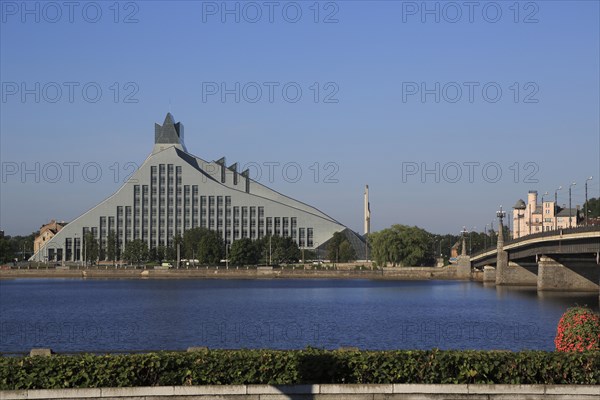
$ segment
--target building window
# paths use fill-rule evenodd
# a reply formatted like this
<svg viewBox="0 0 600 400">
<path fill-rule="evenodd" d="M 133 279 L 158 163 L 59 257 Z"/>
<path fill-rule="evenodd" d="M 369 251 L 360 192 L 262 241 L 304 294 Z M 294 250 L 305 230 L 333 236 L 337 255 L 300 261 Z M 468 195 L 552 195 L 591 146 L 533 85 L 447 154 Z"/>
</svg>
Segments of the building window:
<svg viewBox="0 0 600 400">
<path fill-rule="evenodd" d="M 281 236 L 281 218 L 279 217 L 275 217 L 274 220 L 274 224 L 275 230 L 274 228 L 275 235 Z"/>
<path fill-rule="evenodd" d="M 313 247 L 313 228 L 307 228 L 307 247 Z"/>
</svg>

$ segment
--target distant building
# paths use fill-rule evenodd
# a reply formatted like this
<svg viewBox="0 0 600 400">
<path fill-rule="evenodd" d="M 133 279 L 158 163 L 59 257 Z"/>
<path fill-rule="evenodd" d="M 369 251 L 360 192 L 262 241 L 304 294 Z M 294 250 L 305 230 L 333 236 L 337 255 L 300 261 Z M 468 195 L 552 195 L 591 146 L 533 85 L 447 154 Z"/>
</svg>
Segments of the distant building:
<svg viewBox="0 0 600 400">
<path fill-rule="evenodd" d="M 58 222 L 53 219 L 48 223 L 40 227 L 39 234 L 35 237 L 34 242 L 34 253 L 38 252 L 41 248 L 55 236 L 63 227 L 67 225 L 64 221 Z"/>
<path fill-rule="evenodd" d="M 457 258 L 460 252 L 461 242 L 459 239 L 451 248 L 450 257 L 451 258 Z"/>
<path fill-rule="evenodd" d="M 582 220 L 582 218 L 579 207 L 571 209 L 559 206 L 553 201 L 544 200 L 538 204 L 538 195 L 537 191 L 528 191 L 527 203 L 520 198 L 513 207 L 513 227 L 512 238 L 518 238 L 532 234 L 559 229 L 563 229 L 571 227 L 577 227 Z"/>
<path fill-rule="evenodd" d="M 190 153 L 185 146 L 183 124 L 175 121 L 169 112 L 162 125 L 155 124 L 154 145 L 152 152 L 140 167 L 117 192 L 74 220 L 59 232 L 49 232 L 42 240 L 42 246 L 37 246 L 31 260 L 40 260 L 76 262 L 83 260 L 83 238 L 90 232 L 98 242 L 101 250 L 106 248 L 109 232 L 115 232 L 118 254 L 124 249 L 127 242 L 140 239 L 150 248 L 161 246 L 173 246 L 174 235 L 182 235 L 185 230 L 200 227 L 216 231 L 227 244 L 242 238 L 259 239 L 271 235 L 293 238 L 300 248 L 321 251 L 327 250 L 327 243 L 335 232 L 342 232 L 354 248 L 359 259 L 365 259 L 364 239 L 339 222 L 316 208 L 277 192 L 251 179 L 249 169 L 239 172 L 237 163 L 227 165 L 224 157 L 215 161 L 206 161 Z"/>
</svg>

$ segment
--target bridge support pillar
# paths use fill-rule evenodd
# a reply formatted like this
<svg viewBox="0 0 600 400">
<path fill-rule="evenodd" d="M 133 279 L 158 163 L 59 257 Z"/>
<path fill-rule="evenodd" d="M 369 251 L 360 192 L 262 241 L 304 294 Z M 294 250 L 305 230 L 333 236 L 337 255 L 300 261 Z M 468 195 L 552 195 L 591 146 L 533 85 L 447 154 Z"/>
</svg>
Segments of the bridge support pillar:
<svg viewBox="0 0 600 400">
<path fill-rule="evenodd" d="M 458 257 L 457 264 L 457 277 L 460 278 L 467 279 L 471 277 L 471 262 L 470 257 L 465 255 L 462 255 Z"/>
<path fill-rule="evenodd" d="M 568 291 L 597 292 L 599 289 L 600 266 L 596 265 L 595 260 L 575 259 L 560 259 L 547 256 L 540 256 L 538 263 L 538 274 L 537 287 L 539 291 Z"/>
<path fill-rule="evenodd" d="M 495 283 L 496 281 L 496 270 L 497 269 L 492 266 L 486 265 L 483 269 L 483 282 L 486 283 Z"/>
<path fill-rule="evenodd" d="M 537 265 L 529 263 L 517 263 L 512 261 L 508 261 L 508 257 L 506 254 L 505 258 L 501 264 L 500 259 L 504 257 L 498 257 L 498 260 L 496 274 L 496 285 L 515 286 L 536 286 L 538 281 L 537 274 Z"/>
</svg>

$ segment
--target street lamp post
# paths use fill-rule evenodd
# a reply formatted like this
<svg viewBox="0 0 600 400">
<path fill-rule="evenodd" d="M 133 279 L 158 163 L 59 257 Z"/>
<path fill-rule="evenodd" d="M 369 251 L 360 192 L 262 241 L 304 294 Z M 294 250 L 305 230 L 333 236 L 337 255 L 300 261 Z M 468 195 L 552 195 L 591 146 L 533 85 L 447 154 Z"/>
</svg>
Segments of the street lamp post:
<svg viewBox="0 0 600 400">
<path fill-rule="evenodd" d="M 499 230 L 497 238 L 498 238 L 497 241 L 498 245 L 503 245 L 503 222 L 502 224 L 503 219 L 506 215 L 506 211 L 503 211 L 502 206 L 500 206 L 500 210 L 496 212 L 497 217 L 499 220 Z"/>
<path fill-rule="evenodd" d="M 226 259 L 225 257 L 226 263 L 226 269 L 228 270 L 229 261 L 229 257 L 228 252 L 230 244 L 227 244 L 226 242 Z"/>
<path fill-rule="evenodd" d="M 554 230 L 557 230 L 557 220 L 558 222 L 557 213 L 558 207 L 557 198 L 557 194 L 559 190 L 562 190 L 562 186 L 560 186 L 555 190 L 555 194 L 554 199 L 555 200 L 554 205 Z"/>
<path fill-rule="evenodd" d="M 572 182 L 569 187 L 569 228 L 573 227 L 572 226 L 572 216 L 571 201 L 572 197 L 571 192 L 572 194 L 571 190 L 574 185 L 576 185 L 576 182 Z"/>
<path fill-rule="evenodd" d="M 588 226 L 588 181 L 592 180 L 594 178 L 591 176 L 585 180 L 585 197 L 584 210 L 585 222 L 585 226 Z"/>
<path fill-rule="evenodd" d="M 466 247 L 465 243 L 466 239 L 465 238 L 465 234 L 470 232 L 467 231 L 465 226 L 463 226 L 463 228 L 461 232 L 460 232 L 462 236 L 462 244 L 461 255 L 466 255 Z"/>
<path fill-rule="evenodd" d="M 488 230 L 488 224 L 485 225 L 484 236 L 484 248 L 487 248 L 487 244 Z"/>
<path fill-rule="evenodd" d="M 269 264 L 271 267 L 272 263 L 272 235 L 270 235 L 269 238 Z"/>
<path fill-rule="evenodd" d="M 477 228 L 476 227 L 475 225 L 469 233 L 469 254 L 472 254 L 472 235 L 473 231 Z"/>
</svg>

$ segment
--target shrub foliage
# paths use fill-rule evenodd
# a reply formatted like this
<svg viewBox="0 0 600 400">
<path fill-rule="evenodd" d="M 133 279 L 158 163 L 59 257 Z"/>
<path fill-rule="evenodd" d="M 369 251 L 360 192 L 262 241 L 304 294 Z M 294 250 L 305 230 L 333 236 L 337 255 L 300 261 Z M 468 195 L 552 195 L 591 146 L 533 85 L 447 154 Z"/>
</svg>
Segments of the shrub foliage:
<svg viewBox="0 0 600 400">
<path fill-rule="evenodd" d="M 600 384 L 600 352 L 567 353 L 534 351 L 517 352 L 499 351 L 450 351 L 430 350 L 408 351 L 329 351 L 309 348 L 305 350 L 278 351 L 274 350 L 210 350 L 188 353 L 165 352 L 123 355 L 97 355 L 85 354 L 73 356 L 29 357 L 18 358 L 0 357 L 0 390 L 59 388 L 124 387 L 174 385 L 238 384 L 271 384 L 276 385 L 314 383 L 416 383 L 443 384 L 451 383 L 512 384 Z"/>
</svg>

